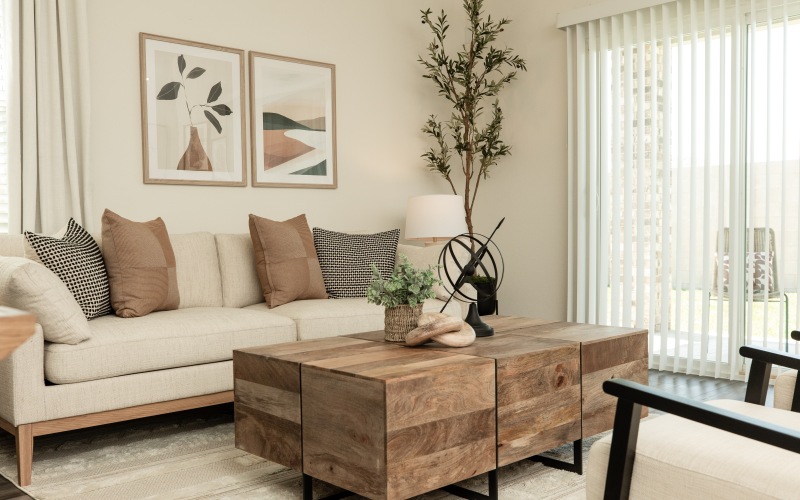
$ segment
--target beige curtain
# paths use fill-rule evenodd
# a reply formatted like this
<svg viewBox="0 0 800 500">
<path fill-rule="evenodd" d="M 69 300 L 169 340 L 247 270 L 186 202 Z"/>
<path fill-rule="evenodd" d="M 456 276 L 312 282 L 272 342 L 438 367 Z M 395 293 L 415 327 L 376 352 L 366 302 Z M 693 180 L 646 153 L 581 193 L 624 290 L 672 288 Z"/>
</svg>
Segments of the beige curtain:
<svg viewBox="0 0 800 500">
<path fill-rule="evenodd" d="M 19 0 L 11 3 L 12 52 L 12 81 L 10 90 L 9 137 L 10 233 L 18 233 L 25 229 L 47 233 L 56 232 L 71 216 L 87 227 L 91 199 L 89 175 L 89 86 L 87 12 L 85 0 Z"/>
</svg>

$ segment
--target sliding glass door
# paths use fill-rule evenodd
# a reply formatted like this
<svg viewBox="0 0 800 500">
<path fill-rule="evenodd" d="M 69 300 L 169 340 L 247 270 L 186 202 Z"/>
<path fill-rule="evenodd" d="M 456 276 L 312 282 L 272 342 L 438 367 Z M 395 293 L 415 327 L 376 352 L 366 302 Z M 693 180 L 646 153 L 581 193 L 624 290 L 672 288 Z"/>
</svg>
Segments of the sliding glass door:
<svg viewBox="0 0 800 500">
<path fill-rule="evenodd" d="M 800 237 L 800 96 L 800 68 L 791 58 L 800 53 L 800 24 L 785 2 L 678 1 L 569 27 L 571 86 L 570 90 L 571 212 L 570 244 L 574 251 L 571 263 L 570 318 L 579 321 L 650 329 L 651 367 L 734 379 L 743 375 L 743 362 L 738 356 L 738 346 L 749 342 L 787 350 L 787 332 L 800 323 L 797 302 Z"/>
</svg>

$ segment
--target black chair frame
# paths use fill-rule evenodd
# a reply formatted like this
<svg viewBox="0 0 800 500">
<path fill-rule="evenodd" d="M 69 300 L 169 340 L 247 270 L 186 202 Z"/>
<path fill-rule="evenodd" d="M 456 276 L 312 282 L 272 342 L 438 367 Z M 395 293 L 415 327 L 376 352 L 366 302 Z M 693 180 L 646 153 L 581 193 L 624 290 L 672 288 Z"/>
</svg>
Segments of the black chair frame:
<svg viewBox="0 0 800 500">
<path fill-rule="evenodd" d="M 774 425 L 763 421 L 626 380 L 614 379 L 604 382 L 603 387 L 605 392 L 618 398 L 604 493 L 605 500 L 627 499 L 629 495 L 642 406 L 646 406 L 784 449 L 800 454 L 800 431 Z M 746 402 L 764 406 L 766 400 L 771 369 L 773 364 L 788 368 L 800 370 L 800 357 L 771 349 L 743 345 L 739 351 L 742 356 L 752 360 L 745 398 Z M 800 413 L 800 383 L 796 383 L 791 411 Z M 800 331 L 792 331 L 792 339 L 800 340 Z"/>
</svg>

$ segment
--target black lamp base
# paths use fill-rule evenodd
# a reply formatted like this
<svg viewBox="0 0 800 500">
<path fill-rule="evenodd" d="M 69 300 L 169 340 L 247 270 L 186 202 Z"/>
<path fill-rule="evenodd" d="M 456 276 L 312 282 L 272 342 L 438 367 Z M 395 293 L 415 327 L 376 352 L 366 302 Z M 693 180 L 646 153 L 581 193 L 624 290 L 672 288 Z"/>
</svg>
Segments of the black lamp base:
<svg viewBox="0 0 800 500">
<path fill-rule="evenodd" d="M 488 337 L 494 335 L 494 329 L 482 321 L 478 313 L 477 306 L 474 302 L 469 305 L 468 313 L 464 321 L 472 327 L 477 337 Z"/>
</svg>

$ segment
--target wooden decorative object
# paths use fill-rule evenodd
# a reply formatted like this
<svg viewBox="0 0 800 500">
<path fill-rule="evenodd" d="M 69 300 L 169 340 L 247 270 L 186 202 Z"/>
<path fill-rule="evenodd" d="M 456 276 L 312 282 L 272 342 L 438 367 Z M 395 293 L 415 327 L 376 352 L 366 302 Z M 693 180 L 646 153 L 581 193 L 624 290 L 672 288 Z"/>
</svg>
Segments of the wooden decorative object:
<svg viewBox="0 0 800 500">
<path fill-rule="evenodd" d="M 466 347 L 474 343 L 476 339 L 476 333 L 472 326 L 463 321 L 461 328 L 457 331 L 445 333 L 434 336 L 431 340 L 444 346 L 451 347 Z"/>
<path fill-rule="evenodd" d="M 464 323 L 460 318 L 449 316 L 428 321 L 407 333 L 405 340 L 406 345 L 411 346 L 421 345 L 433 337 L 442 334 L 460 331 Z"/>
<path fill-rule="evenodd" d="M 25 312 L 7 307 L 0 306 L 0 359 L 4 359 L 20 345 L 26 341 L 34 332 L 35 328 L 35 316 Z"/>
</svg>

